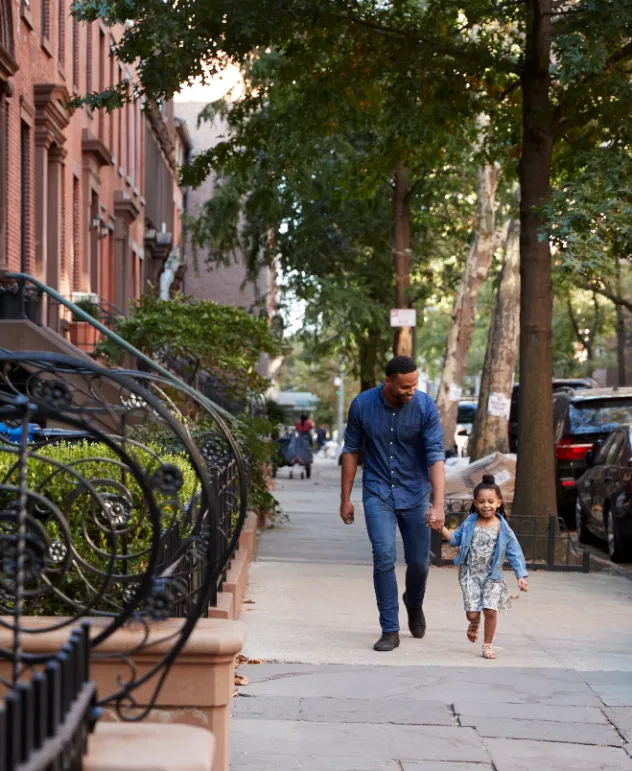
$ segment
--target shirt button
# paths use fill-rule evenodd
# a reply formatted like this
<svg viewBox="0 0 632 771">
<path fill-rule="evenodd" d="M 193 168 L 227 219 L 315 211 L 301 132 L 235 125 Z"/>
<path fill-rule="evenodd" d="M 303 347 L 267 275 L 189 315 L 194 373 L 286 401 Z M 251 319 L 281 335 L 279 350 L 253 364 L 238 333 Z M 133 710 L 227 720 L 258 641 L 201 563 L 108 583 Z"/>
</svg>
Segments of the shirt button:
<svg viewBox="0 0 632 771">
<path fill-rule="evenodd" d="M 394 429 L 393 430 L 392 426 L 390 430 L 393 431 Z"/>
</svg>

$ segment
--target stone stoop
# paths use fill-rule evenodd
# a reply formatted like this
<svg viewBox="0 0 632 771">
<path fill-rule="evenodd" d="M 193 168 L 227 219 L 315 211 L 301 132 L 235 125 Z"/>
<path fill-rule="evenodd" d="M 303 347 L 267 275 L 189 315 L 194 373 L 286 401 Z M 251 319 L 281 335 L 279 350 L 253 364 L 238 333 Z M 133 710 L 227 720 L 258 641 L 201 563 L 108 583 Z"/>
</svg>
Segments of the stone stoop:
<svg viewBox="0 0 632 771">
<path fill-rule="evenodd" d="M 216 619 L 238 620 L 240 616 L 243 602 L 248 584 L 249 567 L 255 556 L 257 532 L 257 515 L 251 512 L 247 516 L 239 541 L 239 547 L 235 554 L 222 589 L 218 594 L 216 606 L 209 608 L 208 617 Z"/>
<path fill-rule="evenodd" d="M 83 762 L 83 771 L 212 771 L 213 765 L 214 743 L 213 735 L 205 729 L 186 725 L 165 725 L 153 723 L 99 723 L 89 738 L 88 753 Z"/>
<path fill-rule="evenodd" d="M 199 619 L 186 644 L 175 660 L 156 699 L 154 693 L 157 683 L 155 677 L 135 690 L 133 695 L 136 706 L 141 707 L 154 703 L 143 724 L 161 724 L 153 730 L 159 732 L 176 724 L 193 726 L 211 731 L 214 741 L 212 771 L 229 771 L 231 701 L 234 690 L 235 661 L 243 646 L 246 629 L 240 621 Z M 125 627 L 116 631 L 95 650 L 100 658 L 91 658 L 90 679 L 96 683 L 98 696 L 103 697 L 120 691 L 121 677 L 129 676 L 129 667 L 120 658 L 122 652 L 129 651 L 138 679 L 148 672 L 170 652 L 176 636 L 184 623 L 184 619 L 170 619 L 164 622 L 134 627 Z M 38 628 L 48 628 L 52 617 L 25 617 L 22 622 L 26 630 L 22 637 L 23 650 L 27 653 L 53 655 L 67 643 L 68 627 L 36 633 Z M 112 707 L 106 706 L 101 721 L 127 726 Z M 96 616 L 90 620 L 94 633 L 111 625 L 111 619 Z M 9 628 L 0 626 L 0 647 L 7 648 L 13 643 Z M 10 661 L 0 661 L 0 677 L 10 678 Z M 129 771 L 144 771 L 145 766 L 129 766 Z M 69 619 L 54 617 L 59 624 Z M 9 626 L 10 618 L 1 617 Z M 90 771 L 96 771 L 97 766 L 90 766 Z M 161 771 L 162 765 L 152 767 Z"/>
</svg>

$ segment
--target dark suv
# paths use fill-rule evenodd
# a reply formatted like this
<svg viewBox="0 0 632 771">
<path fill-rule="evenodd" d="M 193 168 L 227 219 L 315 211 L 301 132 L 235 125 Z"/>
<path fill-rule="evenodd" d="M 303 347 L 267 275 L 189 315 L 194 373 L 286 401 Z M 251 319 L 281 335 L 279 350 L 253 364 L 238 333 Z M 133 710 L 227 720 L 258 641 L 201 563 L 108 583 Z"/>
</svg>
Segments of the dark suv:
<svg viewBox="0 0 632 771">
<path fill-rule="evenodd" d="M 518 441 L 519 392 L 519 384 L 513 386 L 509 421 L 508 426 L 508 437 L 510 452 L 517 453 Z M 552 380 L 552 389 L 554 393 L 561 389 L 566 389 L 570 388 L 575 390 L 594 389 L 598 387 L 597 382 L 591 378 L 583 378 L 567 379 L 557 378 Z"/>
<path fill-rule="evenodd" d="M 594 443 L 605 440 L 617 426 L 632 422 L 632 387 L 618 389 L 587 389 L 579 391 L 570 389 L 563 389 L 556 392 L 553 397 L 553 410 L 558 512 L 570 526 L 574 525 L 577 494 L 576 481 L 588 470 L 585 458 L 586 453 L 593 448 Z"/>
</svg>

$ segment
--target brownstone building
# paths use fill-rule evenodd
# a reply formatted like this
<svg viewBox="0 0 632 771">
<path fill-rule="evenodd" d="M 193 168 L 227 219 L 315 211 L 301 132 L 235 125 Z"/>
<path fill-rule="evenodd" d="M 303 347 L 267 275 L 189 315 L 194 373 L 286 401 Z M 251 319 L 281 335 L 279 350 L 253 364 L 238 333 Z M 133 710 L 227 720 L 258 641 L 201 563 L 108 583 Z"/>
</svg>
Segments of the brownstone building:
<svg viewBox="0 0 632 771">
<path fill-rule="evenodd" d="M 70 299 L 78 293 L 93 293 L 122 311 L 151 284 L 158 291 L 162 269 L 168 259 L 177 263 L 181 245 L 181 217 L 186 194 L 178 185 L 178 165 L 190 152 L 186 127 L 174 117 L 173 104 L 143 105 L 138 100 L 110 113 L 90 111 L 85 107 L 72 111 L 67 104 L 73 96 L 103 90 L 122 81 L 134 79 L 134 72 L 111 55 L 111 47 L 123 30 L 78 22 L 70 14 L 71 0 L 0 0 L 0 267 L 31 273 Z M 171 279 L 177 283 L 183 272 L 176 266 Z"/>
</svg>

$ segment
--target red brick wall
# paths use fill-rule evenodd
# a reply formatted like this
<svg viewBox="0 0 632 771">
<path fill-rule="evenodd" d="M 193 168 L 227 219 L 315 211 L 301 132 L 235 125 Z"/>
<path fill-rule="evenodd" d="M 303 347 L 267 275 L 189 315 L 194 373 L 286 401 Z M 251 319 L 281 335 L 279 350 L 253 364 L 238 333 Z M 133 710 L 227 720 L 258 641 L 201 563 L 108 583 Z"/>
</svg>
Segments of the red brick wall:
<svg viewBox="0 0 632 771">
<path fill-rule="evenodd" d="M 37 188 L 43 183 L 37 165 L 36 134 L 42 130 L 38 129 L 34 98 L 36 85 L 49 84 L 64 86 L 69 94 L 85 94 L 88 89 L 100 90 L 134 73 L 110 57 L 110 44 L 121 35 L 121 29 L 107 29 L 99 23 L 88 25 L 76 23 L 70 15 L 71 0 L 0 0 L 4 4 L 10 3 L 13 17 L 14 56 L 19 68 L 13 78 L 14 92 L 8 101 L 7 139 L 1 142 L 6 153 L 8 186 L 6 242 L 8 266 L 12 270 L 20 270 L 22 240 L 21 127 L 22 119 L 28 122 L 28 169 L 24 187 L 28 204 L 25 230 L 26 258 L 24 268 L 33 274 L 36 267 L 36 220 L 43 213 L 36 210 Z M 134 280 L 128 283 L 139 291 L 143 285 L 138 279 L 138 261 L 144 253 L 144 146 L 145 118 L 138 103 L 115 112 L 90 114 L 84 107 L 73 113 L 63 131 L 65 156 L 63 170 L 62 229 L 60 263 L 60 291 L 68 297 L 73 291 L 96 291 L 96 286 L 91 285 L 89 257 L 91 192 L 84 169 L 87 159 L 81 145 L 85 135 L 101 140 L 114 159 L 112 163 L 101 167 L 92 182 L 96 187 L 100 205 L 100 212 L 106 223 L 114 223 L 115 214 L 114 203 L 116 193 L 124 193 L 137 205 L 139 213 L 129 227 L 129 268 Z M 114 258 L 114 236 L 99 241 L 100 258 L 111 263 Z M 112 281 L 101 289 L 100 294 L 113 300 Z M 112 276 L 112 264 L 104 264 L 100 272 L 103 277 Z M 181 193 L 174 174 L 173 207 Z M 172 112 L 167 117 L 171 134 L 175 137 Z M 42 21 L 45 14 L 48 38 L 42 36 Z M 79 217 L 73 199 L 77 191 L 79 195 Z"/>
</svg>

